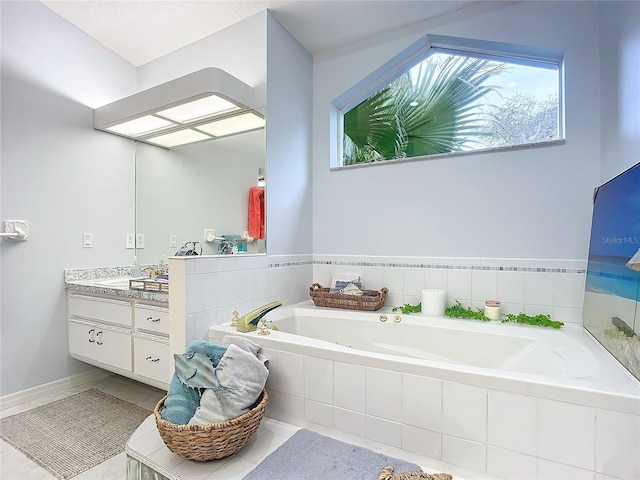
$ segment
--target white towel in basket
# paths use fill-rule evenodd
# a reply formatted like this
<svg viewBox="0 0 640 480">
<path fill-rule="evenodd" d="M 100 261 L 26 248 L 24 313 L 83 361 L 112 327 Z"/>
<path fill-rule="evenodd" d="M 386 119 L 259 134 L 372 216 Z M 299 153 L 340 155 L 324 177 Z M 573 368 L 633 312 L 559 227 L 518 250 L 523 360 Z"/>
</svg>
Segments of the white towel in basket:
<svg viewBox="0 0 640 480">
<path fill-rule="evenodd" d="M 217 366 L 215 372 L 219 385 L 215 387 L 205 389 L 201 398 L 200 405 L 189 422 L 190 425 L 201 425 L 226 421 L 248 412 L 258 399 L 266 383 L 268 375 L 268 370 L 264 363 L 256 355 L 233 344 L 230 344 Z"/>
</svg>

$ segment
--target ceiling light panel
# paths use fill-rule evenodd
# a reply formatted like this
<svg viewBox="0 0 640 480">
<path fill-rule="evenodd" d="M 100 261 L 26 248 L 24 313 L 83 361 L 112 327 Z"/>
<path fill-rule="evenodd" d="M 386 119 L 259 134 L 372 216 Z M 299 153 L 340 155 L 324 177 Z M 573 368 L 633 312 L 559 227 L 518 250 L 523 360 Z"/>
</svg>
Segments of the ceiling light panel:
<svg viewBox="0 0 640 480">
<path fill-rule="evenodd" d="M 146 116 L 105 128 L 107 131 L 127 136 L 137 137 L 165 128 L 175 125 L 173 123 L 167 120 L 150 115 L 146 115 Z"/>
<path fill-rule="evenodd" d="M 226 118 L 205 124 L 197 126 L 197 129 L 218 137 L 261 128 L 265 127 L 265 119 L 256 114 L 251 112 L 246 113 Z"/>
<path fill-rule="evenodd" d="M 251 112 L 256 108 L 253 88 L 224 71 L 214 67 L 208 67 L 142 91 L 98 108 L 94 110 L 94 128 L 167 148 L 188 143 L 211 139 L 215 136 L 223 136 L 264 127 L 264 120 Z M 207 126 L 195 131 L 196 124 L 208 124 L 212 133 L 207 136 Z M 230 120 L 232 115 L 239 115 L 239 120 Z M 180 129 L 188 130 L 181 135 L 176 132 Z M 215 121 L 220 118 L 224 119 L 219 124 Z"/>
<path fill-rule="evenodd" d="M 240 110 L 239 106 L 231 102 L 216 95 L 211 95 L 206 97 L 186 103 L 164 110 L 158 111 L 156 115 L 181 123 L 185 123 L 212 116 L 230 112 Z"/>
<path fill-rule="evenodd" d="M 144 139 L 144 141 L 168 148 L 195 142 L 211 139 L 209 135 L 190 129 L 182 130 L 158 136 Z"/>
</svg>

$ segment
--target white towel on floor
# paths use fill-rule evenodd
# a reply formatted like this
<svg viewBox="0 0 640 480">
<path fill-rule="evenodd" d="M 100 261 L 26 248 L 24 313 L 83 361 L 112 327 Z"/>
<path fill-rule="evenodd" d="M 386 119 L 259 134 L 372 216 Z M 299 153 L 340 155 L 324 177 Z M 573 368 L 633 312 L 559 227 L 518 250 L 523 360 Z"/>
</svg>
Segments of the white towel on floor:
<svg viewBox="0 0 640 480">
<path fill-rule="evenodd" d="M 215 373 L 220 386 L 207 389 L 203 392 L 199 406 L 189 423 L 201 425 L 226 421 L 248 412 L 258 399 L 266 383 L 268 375 L 268 370 L 264 363 L 256 355 L 233 344 L 230 344 L 217 366 Z"/>
</svg>

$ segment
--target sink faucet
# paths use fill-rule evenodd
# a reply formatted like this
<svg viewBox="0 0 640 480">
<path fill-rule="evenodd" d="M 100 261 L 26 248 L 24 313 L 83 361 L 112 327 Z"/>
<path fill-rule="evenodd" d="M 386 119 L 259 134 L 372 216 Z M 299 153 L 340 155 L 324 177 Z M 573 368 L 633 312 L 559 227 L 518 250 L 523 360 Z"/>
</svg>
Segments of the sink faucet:
<svg viewBox="0 0 640 480">
<path fill-rule="evenodd" d="M 268 304 L 262 306 L 242 316 L 237 320 L 236 327 L 237 331 L 244 332 L 248 332 L 256 330 L 258 323 L 262 317 L 270 311 L 282 305 L 282 303 L 278 301 L 275 301 Z"/>
<path fill-rule="evenodd" d="M 146 266 L 142 268 L 141 267 L 140 272 L 143 273 L 147 272 L 149 273 L 149 277 L 154 278 L 158 276 L 159 272 L 155 267 L 151 266 Z"/>
</svg>

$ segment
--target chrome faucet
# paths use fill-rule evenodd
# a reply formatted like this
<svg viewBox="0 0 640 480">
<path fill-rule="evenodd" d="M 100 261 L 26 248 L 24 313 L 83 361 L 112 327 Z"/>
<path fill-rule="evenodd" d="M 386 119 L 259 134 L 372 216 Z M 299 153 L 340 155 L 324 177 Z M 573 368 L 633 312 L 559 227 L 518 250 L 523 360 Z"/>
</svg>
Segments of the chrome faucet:
<svg viewBox="0 0 640 480">
<path fill-rule="evenodd" d="M 262 306 L 244 315 L 237 319 L 236 326 L 237 331 L 244 332 L 248 332 L 256 330 L 258 323 L 262 317 L 270 311 L 282 305 L 280 301 L 275 301 Z"/>
</svg>

